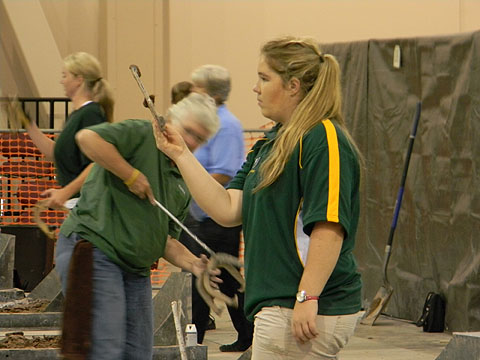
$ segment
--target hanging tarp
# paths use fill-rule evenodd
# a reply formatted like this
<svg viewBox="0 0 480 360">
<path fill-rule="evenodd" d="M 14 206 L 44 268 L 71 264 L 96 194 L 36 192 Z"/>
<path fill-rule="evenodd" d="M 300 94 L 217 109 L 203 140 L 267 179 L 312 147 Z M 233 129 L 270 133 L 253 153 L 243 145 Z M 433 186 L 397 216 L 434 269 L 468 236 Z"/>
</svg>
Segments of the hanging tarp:
<svg viewBox="0 0 480 360">
<path fill-rule="evenodd" d="M 441 293 L 447 301 L 446 325 L 450 331 L 480 331 L 480 56 L 480 32 L 450 36 L 366 41 L 323 45 L 324 52 L 335 54 L 343 70 L 344 104 L 345 118 L 365 158 L 365 168 L 362 187 L 363 193 L 361 219 L 356 249 L 356 253 L 364 283 L 364 306 L 368 305 L 382 284 L 382 267 L 385 245 L 388 238 L 417 102 L 422 101 L 422 112 L 411 159 L 387 277 L 395 290 L 385 312 L 397 317 L 416 321 L 420 315 L 427 292 L 432 291 Z"/>
</svg>

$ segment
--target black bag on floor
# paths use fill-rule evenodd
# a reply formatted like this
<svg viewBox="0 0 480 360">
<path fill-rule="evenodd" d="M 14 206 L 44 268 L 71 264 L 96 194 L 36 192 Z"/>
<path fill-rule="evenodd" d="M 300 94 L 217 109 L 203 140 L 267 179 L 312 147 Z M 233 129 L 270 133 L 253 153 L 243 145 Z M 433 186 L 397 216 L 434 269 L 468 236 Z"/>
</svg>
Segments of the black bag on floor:
<svg viewBox="0 0 480 360">
<path fill-rule="evenodd" d="M 441 295 L 433 292 L 429 292 L 426 298 L 422 314 L 418 321 L 416 323 L 417 327 L 423 326 L 423 332 L 444 332 L 445 306 L 445 301 Z"/>
</svg>

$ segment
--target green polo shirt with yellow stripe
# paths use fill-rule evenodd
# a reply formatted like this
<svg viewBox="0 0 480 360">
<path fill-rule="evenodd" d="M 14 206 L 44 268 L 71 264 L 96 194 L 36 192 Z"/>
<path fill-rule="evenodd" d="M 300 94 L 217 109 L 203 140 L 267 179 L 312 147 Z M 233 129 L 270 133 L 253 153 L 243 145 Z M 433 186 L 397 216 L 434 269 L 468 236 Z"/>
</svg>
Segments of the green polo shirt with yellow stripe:
<svg viewBox="0 0 480 360">
<path fill-rule="evenodd" d="M 126 271 L 143 276 L 150 276 L 150 265 L 163 256 L 168 234 L 177 239 L 182 229 L 158 207 L 152 205 L 148 199 L 141 199 L 130 191 L 121 179 L 95 163 L 81 190 L 81 195 L 77 204 L 70 212 L 68 217 L 61 226 L 61 233 L 69 237 L 74 231 L 97 247 L 113 262 Z M 161 203 L 182 222 L 187 215 L 190 195 L 178 169 L 170 159 L 156 148 L 151 122 L 146 120 L 126 120 L 118 123 L 106 123 L 88 128 L 116 147 L 123 158 L 147 177 L 155 197 Z"/>
<path fill-rule="evenodd" d="M 346 232 L 339 259 L 318 300 L 318 315 L 340 315 L 356 313 L 361 307 L 361 280 L 353 253 L 359 214 L 359 193 L 360 171 L 357 155 L 340 128 L 329 120 L 324 120 L 309 131 L 296 146 L 283 172 L 273 184 L 255 193 L 252 191 L 260 182 L 258 169 L 271 150 L 281 124 L 277 125 L 253 146 L 242 168 L 231 182 L 229 188 L 243 190 L 243 202 L 242 215 L 245 244 L 245 275 L 246 279 L 245 310 L 247 317 L 252 320 L 255 314 L 264 307 L 275 306 L 293 308 L 309 247 L 309 236 L 316 222 L 327 221 L 341 224 Z"/>
</svg>

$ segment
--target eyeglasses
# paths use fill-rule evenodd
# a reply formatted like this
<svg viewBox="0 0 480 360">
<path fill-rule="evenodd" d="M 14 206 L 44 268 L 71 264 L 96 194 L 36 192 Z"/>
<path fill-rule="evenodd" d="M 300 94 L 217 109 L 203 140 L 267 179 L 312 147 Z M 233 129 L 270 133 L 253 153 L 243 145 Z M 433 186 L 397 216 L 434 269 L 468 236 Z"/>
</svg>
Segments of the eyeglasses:
<svg viewBox="0 0 480 360">
<path fill-rule="evenodd" d="M 195 140 L 198 144 L 202 144 L 207 142 L 208 140 L 208 138 L 199 134 L 194 130 L 191 128 L 187 126 L 182 125 L 182 127 L 186 134 Z"/>
</svg>

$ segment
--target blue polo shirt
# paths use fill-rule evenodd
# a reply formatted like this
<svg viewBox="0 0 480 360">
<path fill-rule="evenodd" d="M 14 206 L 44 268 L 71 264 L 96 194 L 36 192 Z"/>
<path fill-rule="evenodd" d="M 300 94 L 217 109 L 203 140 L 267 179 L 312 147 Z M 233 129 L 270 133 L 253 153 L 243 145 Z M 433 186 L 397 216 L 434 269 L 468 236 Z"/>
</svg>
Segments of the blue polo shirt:
<svg viewBox="0 0 480 360">
<path fill-rule="evenodd" d="M 197 150 L 194 154 L 203 167 L 211 174 L 213 173 L 222 174 L 233 178 L 243 163 L 245 158 L 245 149 L 243 131 L 241 123 L 227 108 L 224 104 L 218 107 L 217 112 L 220 122 L 220 127 L 218 132 L 204 145 Z M 197 204 L 192 200 L 190 207 L 190 213 L 196 220 L 202 221 L 210 217 L 201 210 Z"/>
</svg>

